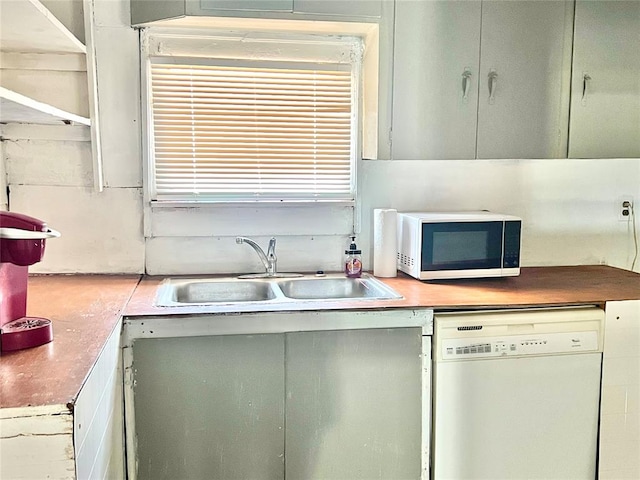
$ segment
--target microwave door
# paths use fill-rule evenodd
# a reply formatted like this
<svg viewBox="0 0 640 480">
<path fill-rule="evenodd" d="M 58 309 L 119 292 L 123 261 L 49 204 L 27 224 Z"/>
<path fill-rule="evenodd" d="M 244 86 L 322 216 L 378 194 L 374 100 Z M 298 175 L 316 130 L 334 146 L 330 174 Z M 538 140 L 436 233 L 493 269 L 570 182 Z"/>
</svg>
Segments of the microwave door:
<svg viewBox="0 0 640 480">
<path fill-rule="evenodd" d="M 477 270 L 500 269 L 502 262 L 502 244 L 503 222 L 499 221 L 490 221 L 486 222 L 457 222 L 423 223 L 421 262 L 422 271 L 467 270 Z"/>
</svg>

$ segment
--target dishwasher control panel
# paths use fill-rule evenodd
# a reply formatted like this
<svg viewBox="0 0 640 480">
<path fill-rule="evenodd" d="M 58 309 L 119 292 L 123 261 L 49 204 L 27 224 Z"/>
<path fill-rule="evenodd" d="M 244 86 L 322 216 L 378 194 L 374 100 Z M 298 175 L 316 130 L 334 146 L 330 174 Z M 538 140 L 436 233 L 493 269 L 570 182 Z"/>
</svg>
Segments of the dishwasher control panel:
<svg viewBox="0 0 640 480">
<path fill-rule="evenodd" d="M 512 356 L 541 355 L 598 351 L 598 333 L 594 331 L 585 331 L 583 332 L 561 332 L 544 334 L 524 335 L 512 335 L 501 337 L 484 337 L 443 339 L 441 343 L 443 360 L 474 358 L 486 358 Z"/>
</svg>

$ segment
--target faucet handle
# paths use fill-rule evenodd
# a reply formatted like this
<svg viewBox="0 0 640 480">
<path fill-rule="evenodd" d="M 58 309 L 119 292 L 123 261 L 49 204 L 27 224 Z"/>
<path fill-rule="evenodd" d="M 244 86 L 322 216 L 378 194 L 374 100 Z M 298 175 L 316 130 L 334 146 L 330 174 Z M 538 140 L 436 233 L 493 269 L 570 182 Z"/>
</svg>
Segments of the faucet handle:
<svg viewBox="0 0 640 480">
<path fill-rule="evenodd" d="M 276 239 L 275 237 L 272 237 L 269 242 L 267 254 L 268 257 L 275 257 Z"/>
</svg>

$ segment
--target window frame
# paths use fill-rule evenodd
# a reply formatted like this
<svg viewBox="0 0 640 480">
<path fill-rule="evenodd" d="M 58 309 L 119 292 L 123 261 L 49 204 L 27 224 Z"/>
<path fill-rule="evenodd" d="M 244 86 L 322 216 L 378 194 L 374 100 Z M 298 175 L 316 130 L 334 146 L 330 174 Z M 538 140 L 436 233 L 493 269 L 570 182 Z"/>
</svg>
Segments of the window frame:
<svg viewBox="0 0 640 480">
<path fill-rule="evenodd" d="M 364 100 L 362 94 L 363 73 L 364 65 L 363 55 L 365 42 L 363 36 L 348 34 L 335 35 L 301 34 L 297 32 L 254 32 L 248 27 L 246 31 L 236 32 L 220 31 L 216 30 L 180 29 L 161 27 L 148 27 L 140 30 L 141 102 L 142 121 L 144 193 L 145 203 L 153 209 L 165 207 L 240 206 L 308 205 L 323 204 L 338 206 L 355 206 L 358 198 L 358 166 L 362 156 L 363 108 Z M 254 196 L 243 198 L 216 197 L 196 198 L 158 199 L 155 189 L 155 169 L 153 151 L 154 147 L 150 76 L 151 58 L 157 56 L 150 50 L 163 48 L 160 38 L 178 38 L 187 42 L 193 40 L 210 41 L 214 39 L 222 46 L 220 55 L 215 56 L 223 63 L 242 63 L 246 60 L 236 58 L 244 55 L 249 58 L 253 54 L 242 51 L 244 42 L 238 39 L 254 38 L 256 45 L 267 43 L 283 45 L 287 55 L 293 56 L 293 62 L 290 57 L 283 59 L 280 64 L 302 63 L 309 67 L 308 53 L 298 47 L 305 43 L 309 50 L 318 52 L 320 60 L 314 63 L 331 63 L 332 50 L 338 45 L 342 49 L 348 48 L 350 52 L 348 62 L 343 59 L 338 63 L 350 65 L 352 80 L 351 144 L 350 163 L 350 193 L 347 198 L 315 197 L 300 198 L 274 197 L 261 198 Z M 178 53 L 183 46 L 177 40 L 175 49 Z M 176 58 L 187 56 L 175 54 Z M 172 57 L 173 53 L 162 55 Z M 290 54 L 287 50 L 288 45 L 291 50 Z"/>
</svg>

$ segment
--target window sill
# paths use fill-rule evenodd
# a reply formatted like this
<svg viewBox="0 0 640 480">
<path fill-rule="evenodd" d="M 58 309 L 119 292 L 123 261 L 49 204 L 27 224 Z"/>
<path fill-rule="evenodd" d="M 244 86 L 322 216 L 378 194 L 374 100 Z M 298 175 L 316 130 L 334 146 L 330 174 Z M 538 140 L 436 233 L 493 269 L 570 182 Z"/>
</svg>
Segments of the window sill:
<svg viewBox="0 0 640 480">
<path fill-rule="evenodd" d="M 320 200 L 256 200 L 234 201 L 170 200 L 153 200 L 149 202 L 151 209 L 176 208 L 186 208 L 190 209 L 199 208 L 205 209 L 212 208 L 234 208 L 249 207 L 253 208 L 294 207 L 304 207 L 315 208 L 321 206 L 352 207 L 356 204 L 355 200 L 334 199 L 324 199 Z"/>
</svg>

